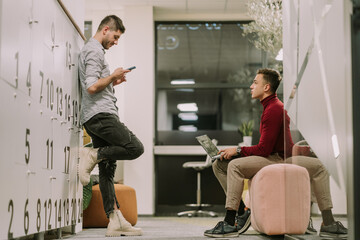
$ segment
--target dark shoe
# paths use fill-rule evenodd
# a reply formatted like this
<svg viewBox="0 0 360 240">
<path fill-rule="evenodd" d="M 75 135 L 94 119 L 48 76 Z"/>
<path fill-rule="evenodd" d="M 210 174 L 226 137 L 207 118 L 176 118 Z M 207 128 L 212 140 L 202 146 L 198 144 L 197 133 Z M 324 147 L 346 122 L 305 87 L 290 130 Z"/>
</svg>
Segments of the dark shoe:
<svg viewBox="0 0 360 240">
<path fill-rule="evenodd" d="M 320 237 L 329 237 L 346 238 L 347 236 L 347 228 L 344 227 L 340 221 L 337 221 L 330 225 L 328 225 L 326 226 L 322 224 L 320 230 Z"/>
<path fill-rule="evenodd" d="M 251 224 L 251 213 L 250 209 L 247 209 L 241 216 L 237 216 L 235 225 L 237 229 L 239 234 L 241 234 L 247 231 Z"/>
<path fill-rule="evenodd" d="M 309 223 L 305 233 L 307 234 L 316 235 L 317 233 L 317 231 L 313 226 L 312 218 L 310 217 Z"/>
<path fill-rule="evenodd" d="M 239 235 L 236 227 L 234 226 L 229 225 L 228 223 L 224 221 L 219 221 L 215 227 L 209 230 L 206 230 L 204 233 L 205 236 L 216 238 L 231 237 L 236 237 Z"/>
</svg>

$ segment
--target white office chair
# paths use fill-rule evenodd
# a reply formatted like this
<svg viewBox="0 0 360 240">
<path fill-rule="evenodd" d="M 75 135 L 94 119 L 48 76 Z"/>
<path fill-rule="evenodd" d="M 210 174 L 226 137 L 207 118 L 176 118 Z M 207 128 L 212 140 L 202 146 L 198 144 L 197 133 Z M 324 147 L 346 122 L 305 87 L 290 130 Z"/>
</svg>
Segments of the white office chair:
<svg viewBox="0 0 360 240">
<path fill-rule="evenodd" d="M 176 215 L 181 216 L 186 216 L 190 217 L 195 216 L 200 216 L 204 215 L 207 216 L 216 217 L 217 215 L 215 212 L 211 211 L 203 211 L 202 208 L 212 206 L 209 204 L 202 204 L 201 201 L 201 171 L 206 168 L 211 167 L 212 163 L 212 161 L 208 154 L 205 161 L 203 162 L 186 162 L 183 164 L 183 168 L 193 168 L 196 172 L 197 170 L 197 191 L 196 204 L 186 204 L 186 206 L 190 207 L 194 207 L 197 209 L 193 210 L 180 212 Z M 217 145 L 217 140 L 212 138 L 212 142 L 216 145 Z"/>
</svg>

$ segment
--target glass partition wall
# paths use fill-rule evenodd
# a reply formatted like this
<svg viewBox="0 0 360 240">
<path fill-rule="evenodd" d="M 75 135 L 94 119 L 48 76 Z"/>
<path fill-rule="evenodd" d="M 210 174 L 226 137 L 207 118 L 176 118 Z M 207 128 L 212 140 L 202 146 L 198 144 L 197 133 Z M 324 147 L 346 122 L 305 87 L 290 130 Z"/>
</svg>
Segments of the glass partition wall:
<svg viewBox="0 0 360 240">
<path fill-rule="evenodd" d="M 309 157 L 308 161 L 319 160 L 329 174 L 331 201 L 333 206 L 332 211 L 336 220 L 340 220 L 346 226 L 351 227 L 351 223 L 347 221 L 349 197 L 352 193 L 351 189 L 353 182 L 348 180 L 352 177 L 348 171 L 353 162 L 352 151 L 352 142 L 351 85 L 351 70 L 350 66 L 351 60 L 350 29 L 350 11 L 347 11 L 348 1 L 283 1 L 283 29 L 284 75 L 283 98 L 285 111 L 284 116 L 288 115 L 290 119 L 291 138 L 296 146 L 292 149 L 293 159 L 298 155 Z M 314 181 L 310 181 L 312 193 L 311 200 L 313 204 L 312 213 L 321 216 L 319 208 L 320 204 L 315 193 Z M 290 142 L 290 139 L 285 139 L 285 142 Z M 299 152 L 298 145 L 302 148 Z M 319 222 L 323 222 L 320 216 Z"/>
<path fill-rule="evenodd" d="M 351 227 L 352 222 L 347 222 L 349 195 L 354 184 L 349 179 L 353 159 L 352 152 L 352 113 L 351 82 L 350 13 L 346 11 L 347 1 L 303 1 L 293 0 L 283 2 L 283 66 L 271 56 L 255 48 L 243 35 L 243 22 L 184 22 L 178 23 L 156 22 L 156 145 L 198 145 L 194 137 L 205 133 L 219 140 L 219 145 L 235 145 L 243 141 L 242 136 L 238 131 L 240 124 L 254 119 L 254 130 L 252 144 L 258 144 L 260 119 L 263 109 L 259 101 L 251 99 L 250 86 L 259 68 L 268 67 L 278 69 L 284 78 L 277 92 L 279 98 L 284 104 L 284 131 L 289 123 L 290 136 L 284 136 L 285 157 L 294 154 L 294 148 L 287 148 L 289 143 L 304 147 L 300 154 L 319 160 L 329 173 L 329 178 L 331 197 L 335 219 L 341 218 L 345 226 Z M 310 213 L 321 215 L 317 205 L 317 198 L 312 190 L 310 201 L 314 203 Z M 339 64 L 339 58 L 346 62 Z M 289 192 L 295 187 L 289 185 Z"/>
<path fill-rule="evenodd" d="M 175 23 L 163 22 L 156 22 L 156 29 L 156 108 L 156 145 L 191 145 L 198 144 L 194 137 L 203 133 L 218 139 L 220 145 L 236 144 L 242 141 L 242 135 L 237 131 L 241 123 L 254 120 L 255 132 L 257 132 L 259 124 L 262 107 L 258 101 L 251 99 L 250 86 L 256 74 L 256 70 L 262 67 L 267 57 L 265 53 L 255 48 L 243 35 L 243 22 L 179 22 Z"/>
</svg>

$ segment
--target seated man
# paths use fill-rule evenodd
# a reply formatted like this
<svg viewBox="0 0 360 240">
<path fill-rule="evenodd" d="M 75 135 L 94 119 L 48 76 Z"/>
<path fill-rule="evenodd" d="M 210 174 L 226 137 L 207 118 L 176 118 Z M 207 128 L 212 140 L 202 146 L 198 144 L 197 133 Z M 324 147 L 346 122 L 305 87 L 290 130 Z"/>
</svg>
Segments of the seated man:
<svg viewBox="0 0 360 240">
<path fill-rule="evenodd" d="M 263 112 L 261 117 L 260 130 L 260 139 L 258 145 L 247 147 L 230 148 L 219 151 L 222 153 L 222 157 L 213 163 L 213 170 L 215 175 L 226 193 L 226 212 L 225 219 L 221 221 L 213 228 L 204 232 L 204 236 L 215 237 L 236 237 L 245 231 L 249 225 L 248 220 L 250 214 L 249 210 L 235 220 L 237 210 L 243 205 L 241 200 L 244 179 L 250 179 L 262 168 L 269 165 L 279 163 L 285 163 L 284 159 L 288 158 L 286 162 L 291 162 L 306 168 L 313 183 L 315 193 L 322 216 L 323 222 L 320 231 L 320 236 L 326 236 L 347 237 L 347 230 L 341 223 L 334 220 L 332 213 L 332 203 L 330 194 L 329 175 L 322 163 L 316 158 L 297 156 L 291 159 L 291 151 L 293 144 L 290 133 L 290 119 L 286 113 L 284 119 L 284 109 L 283 104 L 277 97 L 276 92 L 281 80 L 281 76 L 277 71 L 270 69 L 259 69 L 252 85 L 250 86 L 252 98 L 260 100 L 263 106 Z M 284 139 L 286 142 L 284 146 Z"/>
</svg>

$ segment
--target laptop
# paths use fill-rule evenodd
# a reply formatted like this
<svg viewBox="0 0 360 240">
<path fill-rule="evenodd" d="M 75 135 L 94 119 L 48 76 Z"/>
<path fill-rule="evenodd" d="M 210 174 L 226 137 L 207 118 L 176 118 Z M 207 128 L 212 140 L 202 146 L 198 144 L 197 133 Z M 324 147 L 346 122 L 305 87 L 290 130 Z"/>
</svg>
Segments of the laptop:
<svg viewBox="0 0 360 240">
<path fill-rule="evenodd" d="M 197 140 L 204 149 L 206 152 L 210 157 L 212 161 L 213 162 L 221 157 L 221 154 L 218 154 L 219 151 L 217 147 L 216 146 L 207 135 L 202 135 L 196 137 Z"/>
</svg>

